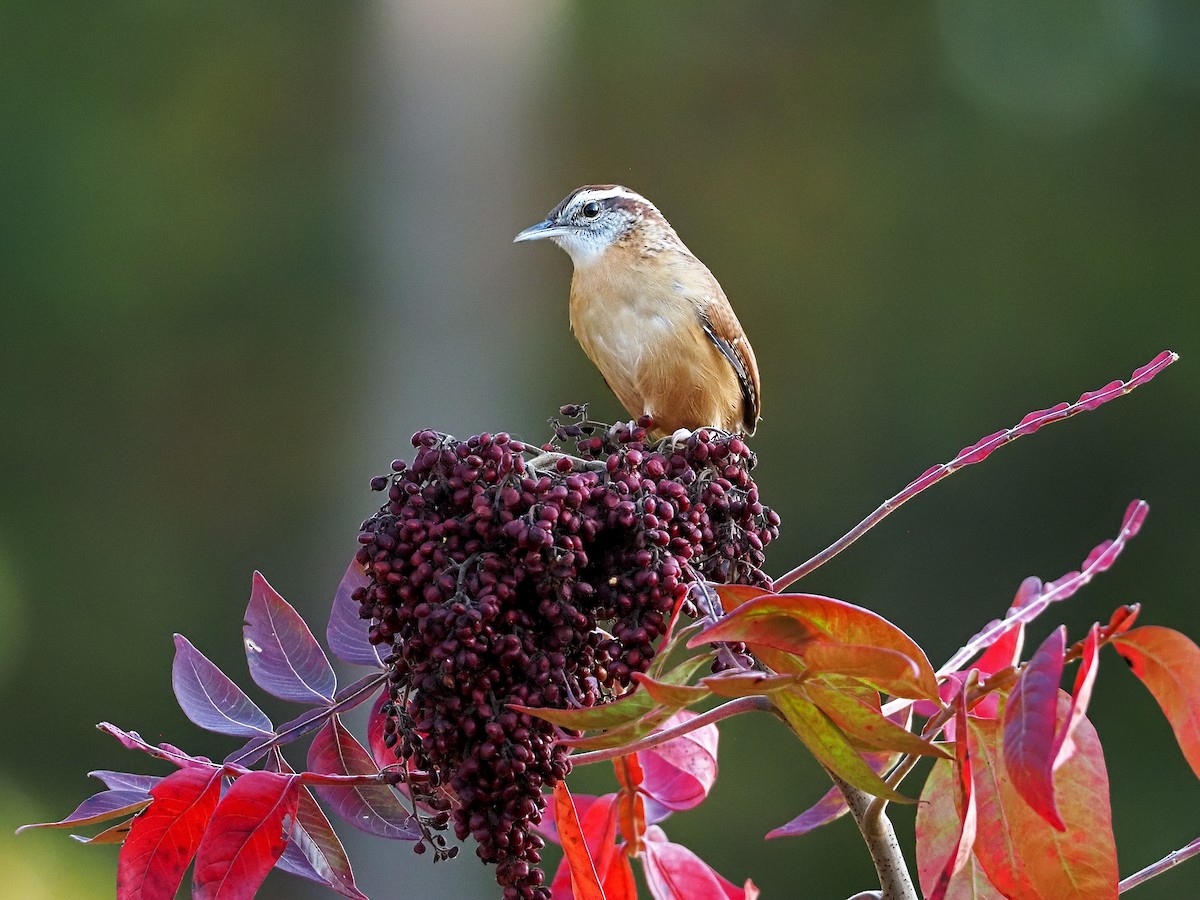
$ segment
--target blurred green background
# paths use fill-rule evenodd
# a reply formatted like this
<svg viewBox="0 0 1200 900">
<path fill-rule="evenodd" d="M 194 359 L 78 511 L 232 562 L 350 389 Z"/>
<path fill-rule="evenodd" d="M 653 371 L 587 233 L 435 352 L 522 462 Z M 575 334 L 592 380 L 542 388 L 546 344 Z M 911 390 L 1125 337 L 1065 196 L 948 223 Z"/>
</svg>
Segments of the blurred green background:
<svg viewBox="0 0 1200 900">
<path fill-rule="evenodd" d="M 937 663 L 1007 605 L 1023 576 L 1059 577 L 1116 528 L 1131 498 L 1151 503 L 1149 524 L 1115 568 L 1031 630 L 1031 642 L 1065 619 L 1074 638 L 1120 603 L 1144 602 L 1144 619 L 1200 635 L 1194 588 L 1200 381 L 1200 6 L 1164 1 L 981 4 L 415 2 L 384 3 L 0 4 L 0 699 L 10 737 L 0 747 L 0 877 L 10 897 L 111 897 L 116 854 L 45 831 L 13 838 L 17 823 L 58 818 L 96 787 L 83 774 L 93 767 L 160 771 L 91 728 L 102 719 L 215 756 L 233 745 L 187 724 L 170 697 L 171 632 L 179 631 L 245 683 L 238 627 L 255 567 L 319 626 L 362 519 L 377 502 L 366 484 L 427 425 L 461 435 L 502 428 L 540 442 L 559 403 L 589 399 L 600 418 L 622 412 L 566 330 L 567 257 L 550 247 L 510 246 L 511 238 L 581 182 L 624 182 L 653 199 L 722 282 L 756 347 L 765 390 L 765 418 L 755 439 L 762 492 L 785 522 L 768 564 L 778 574 L 824 546 L 924 468 L 1024 414 L 1126 375 L 1167 346 L 1184 358 L 1146 390 L 1022 442 L 923 496 L 805 583 L 807 588 L 871 606 L 909 631 Z M 781 728 L 764 719 L 732 722 L 722 733 L 722 776 L 709 802 L 666 826 L 735 883 L 751 876 L 769 897 L 840 898 L 873 885 L 869 860 L 847 820 L 799 840 L 760 840 L 824 792 L 823 775 Z M 1123 875 L 1196 838 L 1200 790 L 1148 693 L 1108 654 L 1091 714 L 1106 746 Z M 406 848 L 349 836 L 361 885 L 372 897 L 494 897 L 490 876 L 468 856 L 435 869 Z M 1178 896 L 1200 873 L 1195 861 L 1138 890 L 1143 900 Z M 263 897 L 321 896 L 285 875 L 271 876 Z M 911 843 L 911 811 L 897 812 L 900 832 Z"/>
</svg>

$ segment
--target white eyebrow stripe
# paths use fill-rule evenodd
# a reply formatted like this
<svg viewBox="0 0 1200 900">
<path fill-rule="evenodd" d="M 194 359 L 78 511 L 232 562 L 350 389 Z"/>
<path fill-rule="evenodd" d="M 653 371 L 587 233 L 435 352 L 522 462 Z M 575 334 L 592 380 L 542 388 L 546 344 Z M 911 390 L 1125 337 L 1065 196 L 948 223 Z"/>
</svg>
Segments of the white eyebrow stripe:
<svg viewBox="0 0 1200 900">
<path fill-rule="evenodd" d="M 650 201 L 633 191 L 622 186 L 617 186 L 606 190 L 583 190 L 576 194 L 568 206 L 572 208 L 594 201 L 601 201 L 613 198 L 620 197 L 641 202 L 652 208 L 656 208 Z"/>
</svg>

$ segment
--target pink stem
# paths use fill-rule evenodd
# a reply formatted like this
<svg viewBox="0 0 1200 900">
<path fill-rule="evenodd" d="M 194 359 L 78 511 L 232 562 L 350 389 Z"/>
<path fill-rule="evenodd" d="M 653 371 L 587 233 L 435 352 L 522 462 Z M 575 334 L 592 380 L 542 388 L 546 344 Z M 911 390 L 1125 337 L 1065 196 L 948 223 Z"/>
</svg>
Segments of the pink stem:
<svg viewBox="0 0 1200 900">
<path fill-rule="evenodd" d="M 1148 381 L 1179 358 L 1172 351 L 1163 351 L 1147 364 L 1137 369 L 1126 382 L 1115 381 L 1097 391 L 1084 393 L 1074 404 L 1062 404 L 1028 414 L 1015 426 L 988 436 L 961 451 L 950 462 L 932 467 L 880 506 L 846 534 L 824 550 L 774 581 L 772 590 L 778 592 L 810 573 L 840 553 L 907 501 L 965 466 L 981 462 L 996 449 L 1047 424 L 1069 418 L 1081 412 L 1088 411 L 1129 392 Z"/>
</svg>

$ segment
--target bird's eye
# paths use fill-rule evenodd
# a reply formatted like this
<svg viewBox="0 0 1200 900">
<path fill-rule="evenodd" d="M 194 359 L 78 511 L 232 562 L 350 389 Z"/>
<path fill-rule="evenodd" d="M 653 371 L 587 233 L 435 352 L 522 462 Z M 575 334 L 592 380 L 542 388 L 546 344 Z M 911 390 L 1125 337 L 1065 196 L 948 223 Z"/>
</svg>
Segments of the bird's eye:
<svg viewBox="0 0 1200 900">
<path fill-rule="evenodd" d="M 583 216 L 586 218 L 595 218 L 600 214 L 601 206 L 599 202 L 595 201 L 590 201 L 583 206 L 581 211 Z"/>
</svg>

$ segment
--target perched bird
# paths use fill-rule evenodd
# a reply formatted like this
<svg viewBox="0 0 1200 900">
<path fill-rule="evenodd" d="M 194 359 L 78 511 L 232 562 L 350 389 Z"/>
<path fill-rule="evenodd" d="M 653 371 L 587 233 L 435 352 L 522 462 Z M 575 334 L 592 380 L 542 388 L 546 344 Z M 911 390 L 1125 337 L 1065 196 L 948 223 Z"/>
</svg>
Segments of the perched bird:
<svg viewBox="0 0 1200 900">
<path fill-rule="evenodd" d="M 519 232 L 514 242 L 550 238 L 569 254 L 575 266 L 570 291 L 570 326 L 582 347 L 631 416 L 651 415 L 658 435 L 689 432 L 708 425 L 727 432 L 754 433 L 760 410 L 759 374 L 753 350 L 718 281 L 689 250 L 654 204 L 628 188 L 616 185 L 588 185 L 574 190 L 549 213 L 545 221 Z"/>
</svg>

